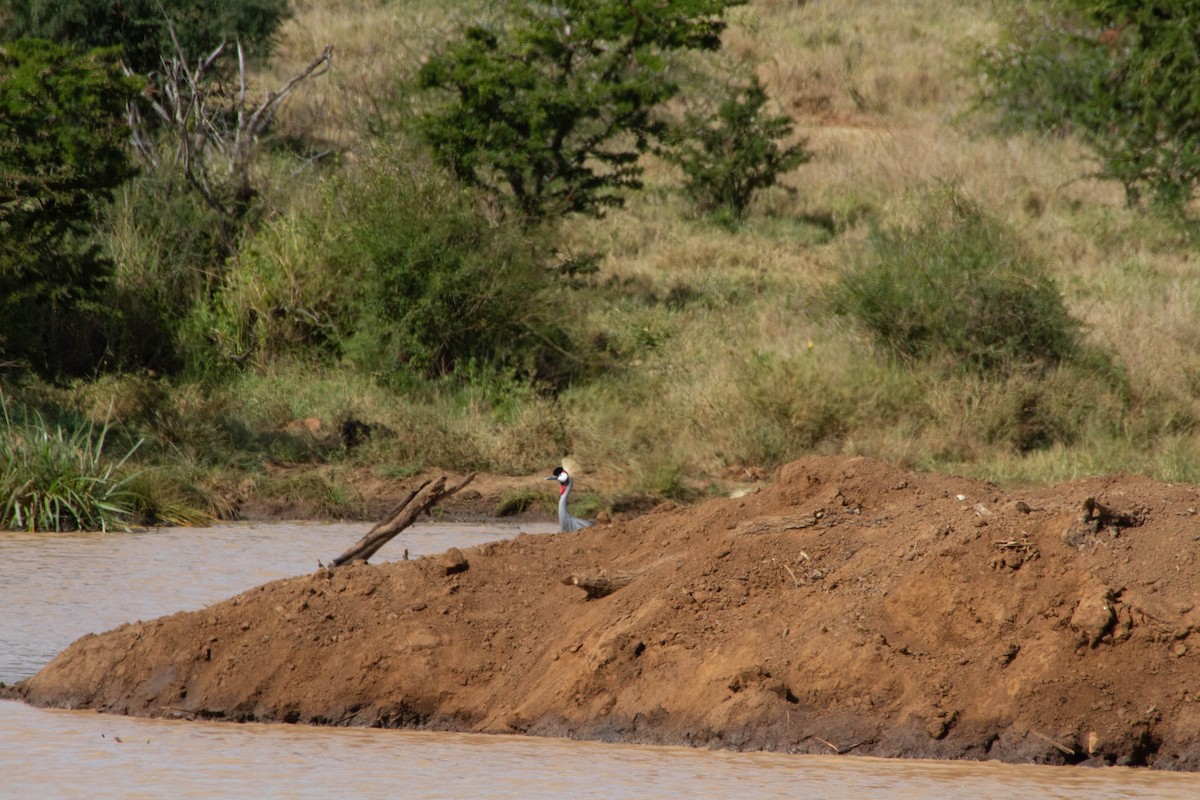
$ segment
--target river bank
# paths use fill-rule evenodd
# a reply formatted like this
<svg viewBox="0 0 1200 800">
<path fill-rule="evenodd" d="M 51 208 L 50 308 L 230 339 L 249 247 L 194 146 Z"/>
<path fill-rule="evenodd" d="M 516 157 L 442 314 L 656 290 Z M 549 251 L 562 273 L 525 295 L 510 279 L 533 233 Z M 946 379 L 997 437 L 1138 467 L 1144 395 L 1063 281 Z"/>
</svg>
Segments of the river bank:
<svg viewBox="0 0 1200 800">
<path fill-rule="evenodd" d="M 403 562 L 327 570 L 267 584 L 221 603 L 80 639 L 35 676 L 4 692 L 32 703 L 150 716 L 296 722 L 571 736 L 602 740 L 804 752 L 1063 763 L 1111 763 L 1200 770 L 1200 711 L 1194 701 L 1196 602 L 1196 488 L 1118 475 L 1008 493 L 978 481 L 912 473 L 865 459 L 813 457 L 792 463 L 755 493 L 681 509 L 665 505 L 643 515 L 567 535 L 527 536 Z M 593 600 L 579 585 L 611 589 Z"/>
</svg>

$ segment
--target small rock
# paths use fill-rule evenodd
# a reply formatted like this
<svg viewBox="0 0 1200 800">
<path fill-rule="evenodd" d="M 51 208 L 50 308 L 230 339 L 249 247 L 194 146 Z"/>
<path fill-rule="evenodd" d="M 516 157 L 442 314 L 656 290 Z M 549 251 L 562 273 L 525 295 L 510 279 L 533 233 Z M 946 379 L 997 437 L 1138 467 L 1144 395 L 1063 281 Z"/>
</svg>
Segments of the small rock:
<svg viewBox="0 0 1200 800">
<path fill-rule="evenodd" d="M 935 717 L 927 722 L 926 730 L 928 734 L 932 739 L 939 740 L 945 737 L 957 720 L 958 715 L 957 711 L 950 712 L 944 711 L 938 711 Z"/>
<path fill-rule="evenodd" d="M 452 547 L 442 555 L 440 562 L 445 571 L 446 576 L 466 571 L 469 567 L 469 563 L 461 551 L 457 548 Z"/>
</svg>

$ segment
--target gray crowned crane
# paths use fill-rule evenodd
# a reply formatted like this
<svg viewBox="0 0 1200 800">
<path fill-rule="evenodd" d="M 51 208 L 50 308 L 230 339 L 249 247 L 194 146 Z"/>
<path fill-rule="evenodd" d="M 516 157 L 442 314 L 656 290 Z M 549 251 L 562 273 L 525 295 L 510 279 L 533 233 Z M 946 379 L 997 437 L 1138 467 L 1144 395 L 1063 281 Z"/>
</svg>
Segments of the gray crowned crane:
<svg viewBox="0 0 1200 800">
<path fill-rule="evenodd" d="M 556 467 L 552 475 L 544 480 L 556 480 L 560 485 L 560 494 L 558 506 L 558 513 L 561 532 L 574 532 L 593 525 L 594 521 L 581 519 L 570 514 L 567 507 L 568 499 L 573 483 L 572 478 L 565 469 L 561 467 Z"/>
</svg>

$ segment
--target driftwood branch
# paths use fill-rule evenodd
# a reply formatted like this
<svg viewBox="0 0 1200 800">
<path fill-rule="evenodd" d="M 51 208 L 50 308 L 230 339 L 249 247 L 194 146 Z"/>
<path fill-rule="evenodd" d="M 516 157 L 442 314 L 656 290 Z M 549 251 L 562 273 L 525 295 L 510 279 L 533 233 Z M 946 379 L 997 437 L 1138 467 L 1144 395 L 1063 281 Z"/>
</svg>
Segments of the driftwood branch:
<svg viewBox="0 0 1200 800">
<path fill-rule="evenodd" d="M 338 566 L 354 561 L 366 561 L 395 536 L 414 522 L 422 512 L 426 512 L 439 502 L 459 491 L 473 480 L 475 473 L 471 473 L 449 489 L 445 488 L 446 476 L 426 481 L 408 495 L 365 535 L 362 539 L 331 562 L 330 566 Z"/>
<path fill-rule="evenodd" d="M 610 576 L 602 572 L 595 574 L 573 574 L 563 578 L 562 582 L 566 585 L 574 585 L 585 591 L 588 600 L 598 599 L 610 595 L 632 582 L 639 575 L 635 574 L 623 574 Z"/>
</svg>

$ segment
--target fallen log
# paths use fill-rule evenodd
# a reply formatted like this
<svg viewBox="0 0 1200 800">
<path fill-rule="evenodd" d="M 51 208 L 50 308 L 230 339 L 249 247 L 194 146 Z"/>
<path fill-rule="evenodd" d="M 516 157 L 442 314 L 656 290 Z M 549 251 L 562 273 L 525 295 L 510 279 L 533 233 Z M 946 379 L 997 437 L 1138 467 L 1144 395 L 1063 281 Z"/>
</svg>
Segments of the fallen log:
<svg viewBox="0 0 1200 800">
<path fill-rule="evenodd" d="M 354 561 L 366 561 L 395 536 L 414 522 L 422 512 L 426 512 L 443 499 L 456 493 L 472 481 L 476 474 L 472 472 L 451 488 L 445 489 L 446 476 L 425 481 L 396 506 L 359 541 L 331 562 L 329 566 L 334 567 Z"/>
</svg>

